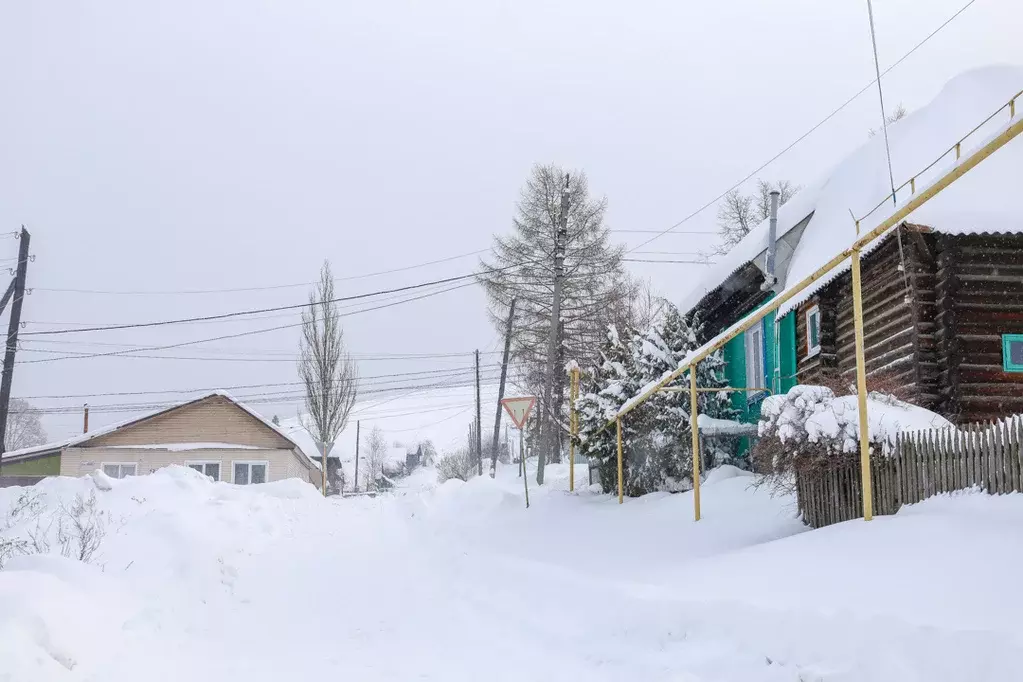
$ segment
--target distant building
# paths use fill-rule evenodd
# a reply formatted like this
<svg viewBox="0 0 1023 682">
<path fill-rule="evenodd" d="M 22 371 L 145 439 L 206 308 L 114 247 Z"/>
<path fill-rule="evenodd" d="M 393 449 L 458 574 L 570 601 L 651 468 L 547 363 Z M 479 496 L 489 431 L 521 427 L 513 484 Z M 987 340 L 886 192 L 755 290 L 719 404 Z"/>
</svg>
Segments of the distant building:
<svg viewBox="0 0 1023 682">
<path fill-rule="evenodd" d="M 2 460 L 3 475 L 40 476 L 80 476 L 98 469 L 113 478 L 146 474 L 166 466 L 176 464 L 191 467 L 215 480 L 244 485 L 296 478 L 320 485 L 320 470 L 283 431 L 250 408 L 222 392 L 214 392 L 187 402 L 59 442 L 5 453 Z"/>
</svg>

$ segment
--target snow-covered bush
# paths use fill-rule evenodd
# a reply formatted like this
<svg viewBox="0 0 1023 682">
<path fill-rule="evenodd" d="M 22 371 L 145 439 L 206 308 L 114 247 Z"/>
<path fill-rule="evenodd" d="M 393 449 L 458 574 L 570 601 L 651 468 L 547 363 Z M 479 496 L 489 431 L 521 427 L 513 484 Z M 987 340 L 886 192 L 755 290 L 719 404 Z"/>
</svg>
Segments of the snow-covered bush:
<svg viewBox="0 0 1023 682">
<path fill-rule="evenodd" d="M 462 449 L 455 452 L 444 455 L 439 461 L 437 468 L 439 483 L 452 479 L 467 481 L 475 474 L 477 466 L 477 461 L 470 453 L 468 449 Z"/>
<path fill-rule="evenodd" d="M 585 392 L 576 404 L 580 415 L 580 444 L 582 452 L 596 461 L 602 488 L 608 493 L 617 489 L 617 436 L 615 427 L 603 428 L 631 398 L 677 369 L 691 351 L 697 348 L 701 329 L 699 319 L 688 321 L 669 303 L 661 320 L 642 334 L 627 330 L 624 335 L 611 326 L 601 352 L 602 363 L 586 372 Z M 628 413 L 623 422 L 623 479 L 626 495 L 638 495 L 657 490 L 680 491 L 692 488 L 692 460 L 689 394 L 684 392 L 660 392 Z M 700 392 L 699 413 L 722 419 L 731 419 L 736 416 L 726 392 Z M 726 387 L 721 356 L 716 354 L 699 364 L 697 380 L 700 387 Z M 733 463 L 734 451 L 729 440 L 715 438 L 703 459 L 714 464 Z"/>
<path fill-rule="evenodd" d="M 0 523 L 0 570 L 7 560 L 16 556 L 57 553 L 64 557 L 90 562 L 100 547 L 105 536 L 106 516 L 98 507 L 95 491 L 86 496 L 78 494 L 70 504 L 61 504 L 55 509 L 49 509 L 39 493 L 27 489 L 13 503 Z"/>
<path fill-rule="evenodd" d="M 752 452 L 757 471 L 777 477 L 773 482 L 784 488 L 794 474 L 847 465 L 859 458 L 859 411 L 857 395 L 836 396 L 830 387 L 799 384 L 785 394 L 770 396 L 763 400 L 758 428 L 760 439 Z M 871 453 L 888 454 L 893 450 L 897 434 L 901 431 L 952 427 L 951 423 L 935 413 L 903 401 L 889 394 L 870 391 L 867 397 L 868 432 Z"/>
</svg>

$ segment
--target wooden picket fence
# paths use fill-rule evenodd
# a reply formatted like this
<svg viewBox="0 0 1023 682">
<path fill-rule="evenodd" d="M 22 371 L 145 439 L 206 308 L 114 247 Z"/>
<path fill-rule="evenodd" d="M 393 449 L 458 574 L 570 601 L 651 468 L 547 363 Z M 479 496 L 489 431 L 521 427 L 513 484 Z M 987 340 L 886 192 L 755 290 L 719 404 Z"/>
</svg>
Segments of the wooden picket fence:
<svg viewBox="0 0 1023 682">
<path fill-rule="evenodd" d="M 914 503 L 936 494 L 976 487 L 993 494 L 1023 491 L 1023 416 L 1016 416 L 986 424 L 971 424 L 952 429 L 937 429 L 899 434 L 889 454 L 871 453 L 874 515 L 895 514 L 903 505 Z M 795 477 L 798 506 L 805 522 L 816 528 L 862 517 L 862 491 L 859 458 L 848 457 L 825 469 L 800 473 Z"/>
</svg>

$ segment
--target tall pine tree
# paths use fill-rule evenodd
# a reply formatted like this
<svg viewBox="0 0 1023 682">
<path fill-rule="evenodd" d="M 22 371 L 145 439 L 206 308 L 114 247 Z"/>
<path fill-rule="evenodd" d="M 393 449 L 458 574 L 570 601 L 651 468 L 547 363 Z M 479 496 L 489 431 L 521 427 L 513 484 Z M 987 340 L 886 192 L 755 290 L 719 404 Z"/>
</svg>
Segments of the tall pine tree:
<svg viewBox="0 0 1023 682">
<path fill-rule="evenodd" d="M 661 319 L 643 334 L 632 333 L 627 339 L 620 338 L 613 328 L 601 350 L 602 364 L 590 372 L 588 391 L 579 402 L 582 449 L 585 454 L 596 458 L 603 490 L 610 492 L 617 489 L 617 452 L 616 431 L 612 426 L 600 431 L 627 400 L 651 382 L 659 380 L 679 367 L 690 352 L 697 348 L 702 325 L 698 319 L 688 321 L 669 303 Z M 689 392 L 660 392 L 630 412 L 623 421 L 625 494 L 636 495 L 659 490 L 680 491 L 692 488 L 692 457 Z M 728 392 L 701 391 L 698 398 L 699 413 L 721 419 L 735 419 L 739 413 L 732 408 Z M 697 383 L 700 388 L 727 388 L 723 361 L 718 352 L 698 364 Z M 712 465 L 732 462 L 735 445 L 730 439 L 704 439 L 703 462 Z"/>
</svg>

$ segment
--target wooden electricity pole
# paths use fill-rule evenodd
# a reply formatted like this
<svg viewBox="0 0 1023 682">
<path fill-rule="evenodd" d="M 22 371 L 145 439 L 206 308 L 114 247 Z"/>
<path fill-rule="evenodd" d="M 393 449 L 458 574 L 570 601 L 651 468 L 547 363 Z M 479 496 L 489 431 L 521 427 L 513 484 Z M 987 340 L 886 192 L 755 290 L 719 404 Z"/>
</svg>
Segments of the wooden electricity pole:
<svg viewBox="0 0 1023 682">
<path fill-rule="evenodd" d="M 2 456 L 4 452 L 14 365 L 23 299 L 25 295 L 25 286 L 29 251 L 30 235 L 23 225 L 19 237 L 20 241 L 18 261 L 14 284 L 11 314 L 6 342 L 2 373 L 0 377 L 0 472 L 2 472 Z"/>
<path fill-rule="evenodd" d="M 516 302 L 516 298 L 511 298 L 505 336 L 505 341 L 496 410 L 495 424 L 493 433 L 492 446 L 491 477 L 495 477 L 502 411 L 502 401 L 504 397 L 507 372 L 509 360 L 512 328 Z"/>
<path fill-rule="evenodd" d="M 480 382 L 480 355 L 478 349 L 475 352 L 475 370 L 476 392 L 476 410 L 475 433 L 475 443 L 477 458 L 477 475 L 482 477 L 482 444 Z"/>
</svg>

